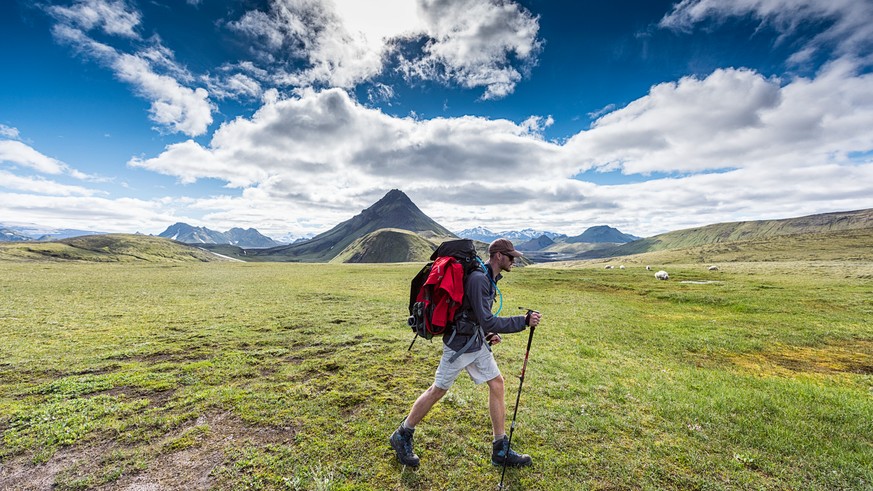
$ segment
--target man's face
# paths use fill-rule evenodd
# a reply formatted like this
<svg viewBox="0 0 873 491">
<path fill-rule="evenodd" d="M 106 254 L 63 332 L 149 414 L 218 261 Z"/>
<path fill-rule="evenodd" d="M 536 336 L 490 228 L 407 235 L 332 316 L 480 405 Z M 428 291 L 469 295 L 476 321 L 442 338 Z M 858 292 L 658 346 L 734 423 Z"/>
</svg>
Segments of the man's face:
<svg viewBox="0 0 873 491">
<path fill-rule="evenodd" d="M 500 266 L 503 271 L 510 272 L 514 263 L 515 258 L 508 254 L 502 253 L 498 253 L 501 257 Z"/>
</svg>

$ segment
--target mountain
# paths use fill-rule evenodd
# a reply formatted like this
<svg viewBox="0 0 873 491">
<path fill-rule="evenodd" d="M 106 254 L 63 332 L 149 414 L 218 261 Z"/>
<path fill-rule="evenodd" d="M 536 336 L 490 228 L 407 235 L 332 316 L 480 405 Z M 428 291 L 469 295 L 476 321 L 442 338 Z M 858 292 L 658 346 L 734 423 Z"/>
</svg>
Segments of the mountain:
<svg viewBox="0 0 873 491">
<path fill-rule="evenodd" d="M 256 229 L 252 228 L 245 229 L 239 228 L 233 228 L 223 234 L 229 239 L 229 244 L 245 248 L 265 248 L 274 247 L 281 244 L 280 243 L 259 233 Z"/>
<path fill-rule="evenodd" d="M 62 229 L 27 223 L 5 223 L 0 225 L 0 241 L 48 241 L 88 235 L 98 235 L 106 233 L 101 232 L 71 229 Z"/>
<path fill-rule="evenodd" d="M 281 244 L 261 234 L 253 228 L 246 229 L 234 228 L 226 232 L 219 232 L 203 227 L 195 227 L 185 223 L 179 222 L 170 226 L 157 236 L 189 244 L 225 244 L 234 245 L 244 248 L 267 248 L 277 246 Z"/>
<path fill-rule="evenodd" d="M 379 229 L 355 240 L 339 254 L 333 258 L 330 262 L 357 263 L 427 262 L 431 254 L 436 249 L 436 245 L 419 235 L 406 230 L 396 229 Z"/>
<path fill-rule="evenodd" d="M 165 263 L 222 261 L 227 259 L 197 248 L 163 238 L 143 235 L 117 234 L 107 234 L 95 235 L 88 235 L 47 242 L 19 242 L 0 244 L 0 260 L 36 262 L 49 261 L 53 262 L 62 261 L 110 262 L 142 262 Z"/>
<path fill-rule="evenodd" d="M 168 239 L 189 244 L 205 243 L 216 244 L 229 243 L 223 233 L 211 230 L 204 227 L 195 227 L 185 223 L 177 222 L 158 235 L 158 237 L 168 238 Z"/>
<path fill-rule="evenodd" d="M 0 228 L 0 242 L 14 242 L 29 241 L 34 240 L 33 238 L 22 234 L 15 230 L 10 228 Z"/>
<path fill-rule="evenodd" d="M 413 232 L 425 238 L 439 242 L 443 239 L 456 237 L 450 231 L 427 216 L 402 191 L 394 189 L 389 192 L 381 199 L 352 218 L 309 240 L 288 245 L 255 251 L 249 251 L 249 256 L 261 260 L 273 260 L 278 261 L 297 260 L 309 262 L 323 262 L 331 260 L 342 252 L 354 241 L 380 229 L 399 229 Z"/>
<path fill-rule="evenodd" d="M 482 227 L 474 227 L 476 228 L 466 229 L 456 233 L 457 237 L 471 239 L 489 243 L 500 236 L 486 228 Z"/>
<path fill-rule="evenodd" d="M 282 244 L 290 244 L 303 241 L 308 240 L 312 238 L 316 235 L 311 233 L 303 235 L 298 235 L 290 232 L 278 237 L 273 239 Z"/>
<path fill-rule="evenodd" d="M 565 242 L 572 243 L 627 243 L 639 239 L 639 237 L 623 233 L 613 227 L 602 225 L 600 226 L 594 226 L 587 229 L 581 234 L 577 236 L 567 238 Z"/>
<path fill-rule="evenodd" d="M 530 240 L 515 246 L 519 250 L 524 252 L 527 251 L 539 251 L 544 249 L 556 243 L 550 238 L 546 235 L 541 235 L 540 237 Z"/>
<path fill-rule="evenodd" d="M 494 240 L 502 237 L 511 240 L 514 244 L 526 242 L 537 238 L 544 235 L 553 240 L 558 240 L 568 237 L 564 234 L 547 231 L 539 231 L 529 228 L 518 231 L 509 231 L 493 232 L 486 228 L 482 227 L 474 227 L 476 228 L 462 230 L 456 234 L 459 237 L 471 239 L 489 243 Z"/>
<path fill-rule="evenodd" d="M 681 249 L 712 244 L 803 234 L 815 234 L 868 229 L 873 234 L 873 209 L 820 214 L 787 219 L 735 222 L 716 224 L 670 232 L 631 242 L 615 247 L 593 251 L 583 254 L 581 258 L 592 258 L 621 256 L 666 250 Z"/>
</svg>

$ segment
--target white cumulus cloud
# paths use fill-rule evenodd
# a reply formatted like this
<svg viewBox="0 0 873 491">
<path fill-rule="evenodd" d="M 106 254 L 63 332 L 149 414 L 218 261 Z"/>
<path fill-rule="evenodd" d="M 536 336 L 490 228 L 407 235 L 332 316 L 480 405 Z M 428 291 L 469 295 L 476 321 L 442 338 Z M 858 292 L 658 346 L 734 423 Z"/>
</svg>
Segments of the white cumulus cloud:
<svg viewBox="0 0 873 491">
<path fill-rule="evenodd" d="M 443 0 L 383 0 L 374 2 L 295 0 L 273 0 L 268 10 L 252 10 L 228 24 L 229 28 L 253 40 L 253 50 L 261 62 L 279 69 L 272 81 L 286 86 L 307 87 L 321 85 L 349 88 L 384 73 L 386 61 L 401 44 L 422 42 L 420 51 L 401 55 L 399 68 L 407 77 L 456 84 L 470 88 L 485 88 L 484 99 L 500 98 L 510 94 L 528 67 L 534 63 L 541 44 L 537 37 L 539 26 L 537 18 L 514 2 L 498 0 L 467 0 L 450 2 Z"/>
<path fill-rule="evenodd" d="M 498 1 L 463 0 L 459 1 L 439 0 L 419 0 L 419 6 L 424 25 L 423 33 L 427 38 L 423 56 L 405 61 L 401 68 L 407 75 L 430 79 L 454 81 L 468 88 L 487 87 L 482 99 L 497 99 L 512 93 L 516 84 L 522 79 L 522 73 L 513 65 L 513 58 L 523 64 L 534 62 L 541 43 L 537 38 L 539 28 L 538 19 L 515 3 Z"/>
<path fill-rule="evenodd" d="M 220 179 L 243 194 L 221 200 L 226 207 L 214 213 L 227 220 L 241 212 L 248 219 L 276 206 L 296 210 L 291 216 L 319 217 L 305 232 L 316 232 L 350 217 L 349 211 L 366 207 L 391 188 L 399 188 L 433 207 L 425 211 L 443 224 L 461 229 L 471 222 L 492 221 L 495 227 L 511 228 L 531 220 L 553 229 L 580 232 L 592 223 L 635 224 L 629 232 L 642 235 L 709 223 L 746 219 L 766 214 L 773 218 L 838 209 L 873 207 L 873 161 L 863 157 L 873 151 L 873 98 L 869 92 L 873 77 L 843 59 L 825 66 L 814 78 L 770 79 L 748 69 L 720 69 L 703 78 L 690 77 L 652 87 L 649 93 L 623 108 L 605 114 L 592 125 L 563 144 L 543 140 L 539 132 L 552 121 L 535 115 L 521 122 L 471 117 L 423 119 L 393 116 L 358 103 L 342 90 L 304 91 L 289 99 L 272 95 L 251 118 L 238 118 L 219 127 L 207 146 L 191 141 L 171 145 L 155 157 L 131 160 L 130 165 L 173 176 L 186 183 L 206 178 Z M 584 172 L 615 171 L 644 177 L 634 184 L 599 185 L 574 175 Z"/>
<path fill-rule="evenodd" d="M 1 124 L 0 125 L 0 136 L 11 139 L 19 139 L 20 136 L 18 128 L 11 127 Z"/>
</svg>

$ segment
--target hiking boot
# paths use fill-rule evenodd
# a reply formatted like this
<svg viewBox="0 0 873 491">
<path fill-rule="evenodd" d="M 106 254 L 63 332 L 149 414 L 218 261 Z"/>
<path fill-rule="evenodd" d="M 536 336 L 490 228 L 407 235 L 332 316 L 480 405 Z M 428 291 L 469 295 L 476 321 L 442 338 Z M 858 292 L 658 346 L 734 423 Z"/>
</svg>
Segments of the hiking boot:
<svg viewBox="0 0 873 491">
<path fill-rule="evenodd" d="M 413 437 L 414 429 L 405 429 L 402 425 L 389 437 L 389 442 L 391 446 L 396 453 L 397 461 L 403 465 L 417 468 L 420 462 L 419 458 L 413 451 Z"/>
<path fill-rule="evenodd" d="M 505 436 L 500 440 L 493 442 L 492 465 L 497 466 L 503 466 L 505 461 L 506 467 L 524 467 L 532 464 L 532 460 L 530 456 L 526 454 L 520 454 L 510 449 L 508 437 Z"/>
</svg>

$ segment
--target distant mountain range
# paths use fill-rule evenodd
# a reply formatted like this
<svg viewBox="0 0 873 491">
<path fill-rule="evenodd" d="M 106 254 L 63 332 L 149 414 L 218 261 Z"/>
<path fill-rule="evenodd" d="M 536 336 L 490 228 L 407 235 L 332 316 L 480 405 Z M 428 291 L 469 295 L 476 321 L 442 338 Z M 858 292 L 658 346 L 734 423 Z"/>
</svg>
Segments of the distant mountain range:
<svg viewBox="0 0 873 491">
<path fill-rule="evenodd" d="M 0 223 L 0 241 L 14 242 L 25 241 L 48 241 L 59 240 L 73 237 L 104 234 L 106 232 L 100 232 L 70 229 L 60 229 L 33 224 L 11 223 Z"/>
<path fill-rule="evenodd" d="M 493 232 L 487 228 L 481 227 L 466 229 L 456 233 L 458 237 L 471 239 L 489 243 L 498 238 L 506 238 L 510 240 L 515 244 L 526 242 L 544 235 L 553 240 L 568 237 L 564 234 L 547 231 L 540 231 L 529 228 L 524 229 L 520 231 L 509 231 Z"/>
<path fill-rule="evenodd" d="M 765 254 L 767 241 L 778 240 L 787 249 L 793 244 L 841 243 L 835 250 L 846 250 L 873 241 L 873 209 L 773 220 L 724 223 L 676 231 L 640 239 L 605 225 L 591 227 L 576 237 L 528 229 L 518 232 L 493 233 L 484 228 L 468 229 L 457 234 L 473 239 L 482 258 L 487 257 L 487 243 L 499 235 L 514 240 L 517 248 L 524 252 L 524 260 L 535 262 L 603 258 L 674 251 L 688 251 L 694 248 L 705 248 L 706 254 L 727 254 L 719 251 L 740 247 L 761 249 L 758 253 Z M 427 216 L 402 192 L 395 189 L 357 215 L 310 239 L 282 245 L 252 229 L 235 228 L 223 233 L 178 222 L 159 236 L 195 246 L 229 257 L 245 261 L 354 262 L 424 262 L 441 241 L 458 237 Z M 0 238 L 5 238 L 10 245 L 1 247 L 14 247 L 13 241 L 33 240 L 34 228 L 0 226 Z M 94 232 L 51 230 L 56 234 L 94 235 Z M 129 242 L 122 250 L 130 250 L 137 241 Z M 788 250 L 784 257 L 799 257 Z M 830 251 L 837 258 L 840 252 Z M 26 247 L 20 253 L 29 253 Z"/>
<path fill-rule="evenodd" d="M 486 242 L 490 242 L 501 237 L 509 239 L 515 244 L 522 244 L 530 241 L 534 241 L 544 247 L 551 244 L 541 238 L 545 237 L 554 242 L 577 243 L 583 242 L 588 243 L 604 243 L 621 244 L 640 239 L 639 237 L 623 233 L 616 229 L 605 225 L 589 227 L 580 235 L 571 237 L 560 233 L 548 231 L 541 231 L 529 228 L 518 231 L 507 231 L 495 232 L 483 227 L 479 227 L 463 230 L 455 234 L 461 237 Z M 526 245 L 534 248 L 534 243 Z"/>
<path fill-rule="evenodd" d="M 189 244 L 224 244 L 233 245 L 243 248 L 267 248 L 279 246 L 283 244 L 263 235 L 253 228 L 246 229 L 238 228 L 233 228 L 225 232 L 219 232 L 203 227 L 196 227 L 180 222 L 169 227 L 157 236 Z"/>
</svg>

